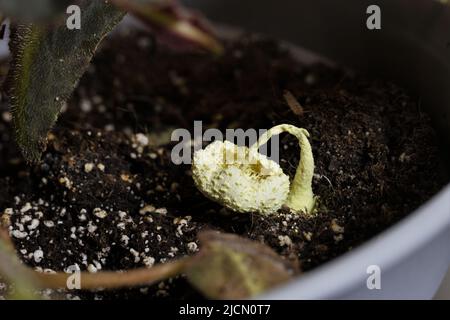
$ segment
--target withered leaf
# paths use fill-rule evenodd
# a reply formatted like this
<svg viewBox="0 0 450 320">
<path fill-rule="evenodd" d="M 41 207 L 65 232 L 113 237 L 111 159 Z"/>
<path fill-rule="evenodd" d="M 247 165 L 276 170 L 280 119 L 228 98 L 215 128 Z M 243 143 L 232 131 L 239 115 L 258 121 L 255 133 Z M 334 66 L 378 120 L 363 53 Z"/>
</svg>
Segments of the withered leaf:
<svg viewBox="0 0 450 320">
<path fill-rule="evenodd" d="M 297 270 L 296 265 L 282 258 L 270 248 L 258 242 L 253 241 L 231 234 L 224 234 L 212 231 L 207 231 L 200 234 L 201 250 L 190 262 L 185 271 L 190 283 L 207 297 L 214 299 L 240 299 L 252 297 L 289 280 Z"/>
<path fill-rule="evenodd" d="M 19 25 L 13 28 L 10 45 L 12 54 L 11 68 L 7 80 L 13 115 L 13 121 L 16 131 L 16 139 L 26 159 L 31 162 L 37 162 L 46 144 L 47 134 L 56 121 L 62 107 L 65 102 L 71 94 L 77 83 L 87 68 L 96 48 L 105 35 L 121 20 L 124 14 L 107 2 L 102 0 L 83 0 L 82 4 L 82 30 L 70 30 L 64 25 L 55 28 L 34 24 Z"/>
</svg>

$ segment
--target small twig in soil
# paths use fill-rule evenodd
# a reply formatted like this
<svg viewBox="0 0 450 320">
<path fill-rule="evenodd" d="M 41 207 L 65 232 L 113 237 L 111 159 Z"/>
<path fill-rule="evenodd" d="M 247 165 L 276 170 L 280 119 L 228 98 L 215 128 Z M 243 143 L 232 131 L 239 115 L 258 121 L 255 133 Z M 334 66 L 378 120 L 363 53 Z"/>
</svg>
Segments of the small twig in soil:
<svg viewBox="0 0 450 320">
<path fill-rule="evenodd" d="M 300 103 L 299 102 L 291 92 L 287 90 L 285 90 L 283 94 L 285 100 L 288 105 L 294 114 L 298 115 L 299 116 L 303 116 L 304 112 L 304 110 Z"/>
<path fill-rule="evenodd" d="M 327 176 L 319 174 L 314 174 L 314 178 L 319 179 L 325 179 L 328 183 L 332 189 L 334 189 L 333 185 L 331 181 Z"/>
</svg>

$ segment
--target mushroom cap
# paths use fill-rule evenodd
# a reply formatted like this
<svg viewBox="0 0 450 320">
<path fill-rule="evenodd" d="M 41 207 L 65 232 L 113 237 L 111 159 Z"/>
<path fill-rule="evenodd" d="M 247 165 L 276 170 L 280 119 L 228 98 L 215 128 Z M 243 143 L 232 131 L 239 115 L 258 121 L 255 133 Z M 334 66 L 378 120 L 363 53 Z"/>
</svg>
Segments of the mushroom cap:
<svg viewBox="0 0 450 320">
<path fill-rule="evenodd" d="M 193 179 L 198 189 L 207 197 L 236 212 L 256 212 L 264 214 L 269 214 L 277 211 L 285 202 L 288 196 L 290 186 L 289 177 L 284 174 L 279 164 L 254 150 L 246 147 L 239 147 L 228 141 L 215 141 L 202 150 L 197 151 L 194 155 L 192 167 Z"/>
</svg>

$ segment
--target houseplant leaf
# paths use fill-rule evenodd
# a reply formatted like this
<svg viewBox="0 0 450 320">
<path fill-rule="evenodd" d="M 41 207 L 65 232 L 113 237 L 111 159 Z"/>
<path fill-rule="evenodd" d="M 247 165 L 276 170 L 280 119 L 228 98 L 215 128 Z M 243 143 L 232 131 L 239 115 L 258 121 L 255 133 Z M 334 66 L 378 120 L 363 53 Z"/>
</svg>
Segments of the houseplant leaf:
<svg viewBox="0 0 450 320">
<path fill-rule="evenodd" d="M 200 47 L 209 51 L 215 54 L 221 54 L 223 50 L 222 44 L 216 38 L 207 22 L 200 13 L 195 12 L 182 6 L 178 1 L 172 0 L 168 1 L 156 0 L 112 0 L 110 1 L 120 8 L 131 13 L 154 30 L 158 39 L 169 44 L 173 47 L 182 48 Z"/>
<path fill-rule="evenodd" d="M 124 14 L 110 4 L 102 0 L 84 0 L 82 4 L 82 30 L 70 30 L 64 25 L 53 28 L 46 26 L 35 24 L 20 25 L 13 27 L 10 44 L 12 55 L 11 68 L 7 79 L 17 141 L 26 159 L 31 162 L 38 161 L 42 151 L 45 147 L 47 134 L 56 121 L 61 108 L 74 89 L 77 83 L 87 68 L 92 57 L 99 43 L 104 37 L 122 18 Z"/>
</svg>

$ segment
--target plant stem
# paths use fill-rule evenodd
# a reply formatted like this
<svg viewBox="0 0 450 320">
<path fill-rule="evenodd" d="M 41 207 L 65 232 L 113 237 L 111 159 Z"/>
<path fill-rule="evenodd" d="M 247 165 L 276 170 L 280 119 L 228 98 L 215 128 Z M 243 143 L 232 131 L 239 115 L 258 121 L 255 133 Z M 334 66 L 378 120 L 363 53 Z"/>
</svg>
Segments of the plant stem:
<svg viewBox="0 0 450 320">
<path fill-rule="evenodd" d="M 38 299 L 36 286 L 36 282 L 33 276 L 33 271 L 22 265 L 16 256 L 14 250 L 14 248 L 5 230 L 0 230 L 0 274 L 8 284 L 14 284 L 14 292 L 7 298 L 15 300 L 33 300 Z"/>
<path fill-rule="evenodd" d="M 267 143 L 273 135 L 277 135 L 282 133 L 287 132 L 293 135 L 298 139 L 300 148 L 300 161 L 296 171 L 295 177 L 291 183 L 290 190 L 285 204 L 292 209 L 298 211 L 303 211 L 306 213 L 310 213 L 313 211 L 315 203 L 315 198 L 312 189 L 312 182 L 314 171 L 314 160 L 311 146 L 308 140 L 309 135 L 308 131 L 302 128 L 298 128 L 292 125 L 283 124 L 274 127 L 265 132 L 255 144 L 250 149 L 258 150 L 263 145 Z"/>
<path fill-rule="evenodd" d="M 96 273 L 80 272 L 81 282 L 81 290 L 100 289 L 115 289 L 125 287 L 133 287 L 143 285 L 149 285 L 180 274 L 184 269 L 188 262 L 189 258 L 183 259 L 154 266 L 150 268 L 142 268 L 124 272 L 118 272 L 108 271 Z M 37 273 L 35 275 L 38 284 L 41 288 L 60 289 L 66 289 L 68 280 L 73 275 L 64 273 L 49 274 Z"/>
<path fill-rule="evenodd" d="M 40 289 L 67 289 L 68 281 L 74 274 L 61 273 L 51 274 L 39 273 L 23 265 L 15 255 L 13 246 L 6 232 L 0 229 L 0 274 L 9 283 L 15 285 L 15 293 L 8 298 L 13 299 L 29 300 L 38 298 L 36 292 Z M 80 272 L 80 279 L 81 289 L 85 290 L 102 288 L 105 289 L 113 289 L 125 287 L 130 287 L 142 285 L 149 285 L 177 275 L 183 272 L 192 258 L 189 257 L 182 259 L 158 265 L 151 268 L 142 268 L 124 272 L 118 272 L 108 271 L 96 273 Z"/>
</svg>

